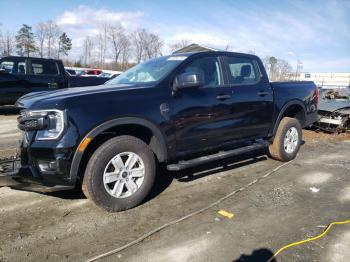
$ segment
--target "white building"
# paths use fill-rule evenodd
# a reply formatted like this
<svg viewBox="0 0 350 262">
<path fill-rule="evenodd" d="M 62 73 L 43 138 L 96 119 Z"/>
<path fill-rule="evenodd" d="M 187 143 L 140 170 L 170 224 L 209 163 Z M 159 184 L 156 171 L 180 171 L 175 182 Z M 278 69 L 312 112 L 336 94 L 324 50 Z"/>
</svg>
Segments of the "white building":
<svg viewBox="0 0 350 262">
<path fill-rule="evenodd" d="M 350 73 L 300 73 L 299 77 L 298 78 L 299 81 L 314 81 L 315 83 L 318 87 L 329 88 L 343 88 L 350 87 Z"/>
</svg>

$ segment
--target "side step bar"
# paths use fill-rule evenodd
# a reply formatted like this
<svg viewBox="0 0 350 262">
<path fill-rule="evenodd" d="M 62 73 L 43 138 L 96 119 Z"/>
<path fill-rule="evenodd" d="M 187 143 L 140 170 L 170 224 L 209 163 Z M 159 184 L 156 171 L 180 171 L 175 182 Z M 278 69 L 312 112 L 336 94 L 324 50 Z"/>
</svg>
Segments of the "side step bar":
<svg viewBox="0 0 350 262">
<path fill-rule="evenodd" d="M 228 157 L 236 156 L 242 154 L 246 153 L 260 149 L 266 148 L 269 144 L 267 141 L 259 141 L 247 146 L 242 147 L 231 150 L 225 151 L 221 151 L 217 153 L 205 156 L 204 156 L 189 160 L 184 161 L 186 160 L 181 161 L 176 164 L 171 164 L 167 166 L 167 170 L 172 171 L 177 171 L 185 169 L 191 167 L 214 161 L 224 159 Z"/>
</svg>

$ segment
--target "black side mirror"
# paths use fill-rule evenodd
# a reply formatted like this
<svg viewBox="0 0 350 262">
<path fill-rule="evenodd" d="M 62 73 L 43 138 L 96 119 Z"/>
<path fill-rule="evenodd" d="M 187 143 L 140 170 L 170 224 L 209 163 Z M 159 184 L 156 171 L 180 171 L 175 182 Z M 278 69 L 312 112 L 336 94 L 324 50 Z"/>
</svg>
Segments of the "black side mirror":
<svg viewBox="0 0 350 262">
<path fill-rule="evenodd" d="M 178 90 L 188 88 L 192 88 L 199 87 L 204 85 L 204 77 L 202 74 L 198 73 L 189 72 L 187 73 L 183 73 L 175 77 L 173 86 L 174 88 L 174 90 Z"/>
</svg>

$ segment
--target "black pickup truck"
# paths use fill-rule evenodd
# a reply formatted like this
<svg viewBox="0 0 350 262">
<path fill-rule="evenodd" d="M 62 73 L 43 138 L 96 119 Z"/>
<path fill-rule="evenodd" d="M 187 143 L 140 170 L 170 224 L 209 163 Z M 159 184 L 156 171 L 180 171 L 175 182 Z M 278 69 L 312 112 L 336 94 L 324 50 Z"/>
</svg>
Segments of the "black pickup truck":
<svg viewBox="0 0 350 262">
<path fill-rule="evenodd" d="M 96 77 L 69 76 L 65 70 L 61 60 L 27 57 L 19 57 L 13 56 L 0 59 L 0 106 L 9 105 L 14 105 L 19 98 L 24 95 L 31 92 L 36 92 L 49 91 L 71 87 L 94 86 L 103 84 L 110 78 Z"/>
<path fill-rule="evenodd" d="M 281 161 L 289 161 L 296 156 L 302 141 L 302 127 L 312 124 L 317 119 L 318 90 L 313 82 L 278 82 L 270 83 L 262 63 L 258 56 L 228 52 L 198 52 L 166 56 L 147 61 L 134 67 L 102 86 L 86 88 L 73 88 L 46 93 L 28 94 L 17 101 L 17 106 L 22 108 L 18 127 L 25 132 L 20 150 L 20 161 L 19 170 L 1 177 L 14 188 L 44 192 L 68 189 L 81 185 L 85 195 L 99 206 L 109 211 L 119 211 L 133 207 L 141 203 L 150 191 L 155 180 L 157 163 L 164 163 L 171 172 L 212 161 L 258 149 L 269 148 L 270 156 Z"/>
</svg>

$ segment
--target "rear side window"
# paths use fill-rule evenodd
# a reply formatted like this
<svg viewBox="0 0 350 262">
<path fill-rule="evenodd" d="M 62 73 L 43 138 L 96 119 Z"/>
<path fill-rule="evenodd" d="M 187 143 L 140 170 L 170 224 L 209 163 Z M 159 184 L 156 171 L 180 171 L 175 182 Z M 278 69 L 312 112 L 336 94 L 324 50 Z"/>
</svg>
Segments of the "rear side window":
<svg viewBox="0 0 350 262">
<path fill-rule="evenodd" d="M 17 60 L 13 61 L 9 60 L 2 60 L 0 64 L 0 70 L 1 70 L 9 74 L 19 75 L 23 75 L 27 73 L 26 72 L 25 60 Z"/>
<path fill-rule="evenodd" d="M 52 61 L 38 60 L 32 60 L 31 63 L 31 70 L 32 74 L 37 75 L 57 75 L 59 74 L 58 69 L 56 62 Z"/>
<path fill-rule="evenodd" d="M 232 84 L 240 84 L 245 85 L 254 84 L 258 82 L 260 78 L 260 75 L 259 70 L 255 61 L 255 60 L 249 58 L 233 57 L 227 57 L 227 62 L 229 70 L 229 76 L 231 85 Z"/>
</svg>

